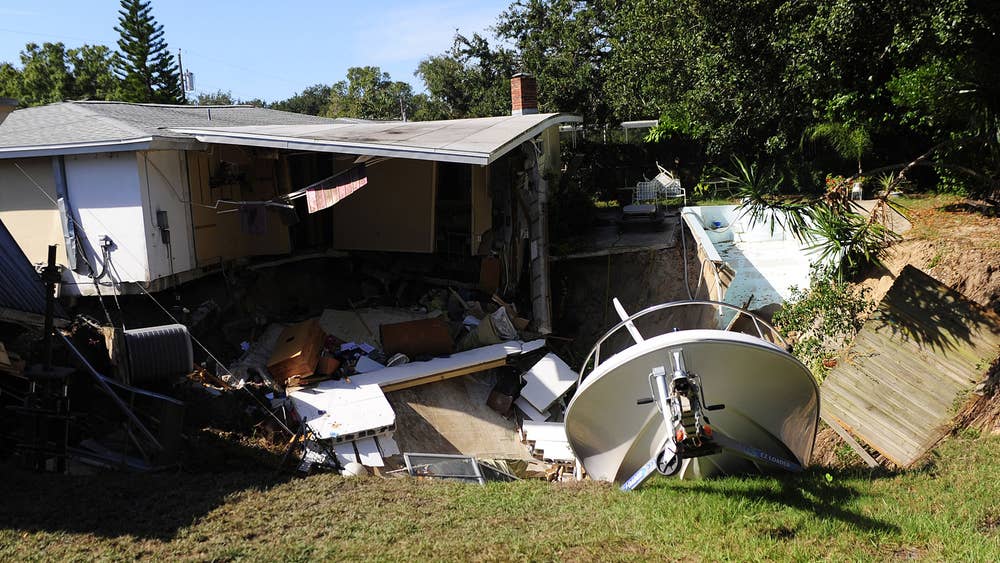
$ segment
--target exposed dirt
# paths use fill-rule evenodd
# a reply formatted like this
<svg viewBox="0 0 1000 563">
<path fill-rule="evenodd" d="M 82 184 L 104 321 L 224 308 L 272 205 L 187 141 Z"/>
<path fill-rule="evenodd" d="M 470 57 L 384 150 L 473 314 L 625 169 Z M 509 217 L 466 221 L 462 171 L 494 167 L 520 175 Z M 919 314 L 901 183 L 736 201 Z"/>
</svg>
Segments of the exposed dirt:
<svg viewBox="0 0 1000 563">
<path fill-rule="evenodd" d="M 1000 312 L 1000 219 L 994 209 L 979 203 L 941 196 L 937 197 L 909 200 L 907 214 L 914 227 L 890 249 L 885 268 L 876 270 L 862 285 L 873 289 L 873 297 L 877 302 L 887 292 L 897 274 L 908 264 L 913 265 L 987 308 Z"/>
<path fill-rule="evenodd" d="M 910 264 L 939 280 L 984 307 L 1000 314 L 1000 218 L 996 208 L 983 203 L 945 196 L 906 199 L 907 215 L 913 226 L 890 250 L 883 268 L 877 268 L 858 285 L 872 289 L 872 297 L 877 303 L 885 295 L 904 266 Z M 968 429 L 972 432 L 1000 433 L 1000 375 L 995 362 L 984 384 L 978 388 L 955 420 L 956 432 Z M 863 464 L 861 460 L 829 427 L 818 434 L 813 463 L 835 467 Z M 989 366 L 983 366 L 984 374 Z"/>
</svg>

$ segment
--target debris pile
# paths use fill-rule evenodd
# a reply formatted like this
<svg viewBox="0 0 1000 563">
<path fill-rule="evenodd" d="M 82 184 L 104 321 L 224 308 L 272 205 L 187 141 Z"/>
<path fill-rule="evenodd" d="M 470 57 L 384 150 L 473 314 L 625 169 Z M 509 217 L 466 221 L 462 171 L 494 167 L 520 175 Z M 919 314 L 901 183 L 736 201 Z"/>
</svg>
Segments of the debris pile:
<svg viewBox="0 0 1000 563">
<path fill-rule="evenodd" d="M 478 374 L 489 383 L 488 394 L 476 399 L 507 419 L 513 444 L 518 438 L 517 420 L 543 422 L 559 415 L 557 404 L 576 382 L 576 373 L 554 354 L 547 352 L 544 340 L 528 330 L 530 322 L 519 315 L 516 307 L 494 294 L 484 302 L 471 298 L 479 292 L 461 293 L 452 289 L 431 289 L 411 308 L 378 307 L 324 310 L 321 315 L 292 324 L 273 323 L 262 330 L 255 341 L 241 344 L 243 352 L 222 375 L 214 376 L 207 370 L 198 370 L 195 378 L 210 395 L 247 388 L 262 398 L 270 412 L 293 436 L 286 458 L 299 459 L 295 467 L 303 473 L 326 469 L 341 472 L 358 464 L 380 473 L 401 469 L 405 462 L 403 450 L 411 446 L 435 455 L 466 454 L 452 443 L 440 448 L 412 439 L 398 443 L 396 405 L 411 410 L 405 399 L 390 400 L 392 393 L 425 385 L 431 387 L 456 377 Z M 537 462 L 568 464 L 574 459 L 563 439 L 529 439 L 515 461 L 522 477 L 552 475 Z M 484 443 L 477 451 L 496 452 L 503 450 Z"/>
</svg>

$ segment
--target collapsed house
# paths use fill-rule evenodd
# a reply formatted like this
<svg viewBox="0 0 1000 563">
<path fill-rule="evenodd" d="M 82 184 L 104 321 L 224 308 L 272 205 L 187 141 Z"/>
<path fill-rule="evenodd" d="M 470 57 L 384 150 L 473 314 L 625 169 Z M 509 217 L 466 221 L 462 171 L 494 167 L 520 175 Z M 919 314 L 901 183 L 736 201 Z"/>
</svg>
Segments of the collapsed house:
<svg viewBox="0 0 1000 563">
<path fill-rule="evenodd" d="M 212 356 L 198 368 L 187 327 L 181 324 L 119 330 L 104 326 L 112 365 L 102 371 L 81 354 L 71 359 L 103 387 L 125 384 L 127 393 L 185 372 L 195 373 L 212 393 L 244 391 L 281 427 L 312 445 L 312 461 L 342 467 L 347 461 L 371 461 L 368 438 L 390 434 L 397 427 L 383 393 L 503 367 L 525 372 L 545 356 L 543 336 L 551 331 L 551 301 L 548 276 L 547 184 L 560 173 L 558 125 L 581 120 L 569 114 L 537 114 L 532 77 L 519 75 L 512 79 L 513 112 L 510 116 L 429 122 L 381 122 L 313 117 L 247 106 L 175 106 L 110 102 L 67 102 L 13 111 L 0 126 L 0 217 L 29 263 L 43 264 L 54 246 L 58 296 L 73 299 L 105 295 L 154 294 L 239 265 L 292 261 L 318 256 L 382 253 L 460 266 L 469 280 L 439 284 L 459 287 L 420 312 L 372 325 L 379 334 L 374 336 L 363 311 L 331 311 L 358 317 L 375 345 L 340 325 L 270 323 L 267 334 L 245 342 L 245 354 L 229 367 Z M 344 421 L 330 419 L 328 405 L 347 403 L 379 407 L 354 411 L 379 420 L 352 433 L 330 430 Z M 457 298 L 464 323 L 433 319 Z M 139 445 L 127 448 L 132 466 L 155 467 Z M 43 313 L 18 310 L 19 322 L 42 325 Z M 561 372 L 557 386 L 565 394 L 573 379 Z M 507 412 L 518 395 L 515 389 L 507 393 Z M 499 296 L 526 304 L 520 311 Z M 107 395 L 122 398 L 122 389 L 104 390 Z M 557 398 L 534 408 L 536 417 Z M 350 450 L 325 448 L 332 443 L 349 445 Z M 349 380 L 364 373 L 371 381 Z M 405 343 L 394 351 L 391 339 Z"/>
<path fill-rule="evenodd" d="M 530 99 L 517 99 L 515 116 L 424 122 L 374 122 L 316 117 L 247 106 L 174 106 L 112 102 L 65 102 L 13 111 L 0 127 L 0 216 L 32 263 L 43 263 L 47 244 L 57 244 L 59 265 L 66 266 L 62 295 L 96 295 L 99 291 L 92 280 L 109 261 L 125 291 L 161 290 L 212 272 L 231 261 L 256 256 L 291 255 L 309 250 L 373 251 L 450 255 L 500 261 L 501 283 L 515 284 L 526 261 L 538 279 L 533 316 L 543 330 L 550 324 L 545 270 L 547 179 L 560 172 L 558 126 L 581 118 L 564 114 L 538 114 L 532 93 Z M 521 75 L 512 80 L 519 96 L 521 82 L 532 78 Z"/>
</svg>

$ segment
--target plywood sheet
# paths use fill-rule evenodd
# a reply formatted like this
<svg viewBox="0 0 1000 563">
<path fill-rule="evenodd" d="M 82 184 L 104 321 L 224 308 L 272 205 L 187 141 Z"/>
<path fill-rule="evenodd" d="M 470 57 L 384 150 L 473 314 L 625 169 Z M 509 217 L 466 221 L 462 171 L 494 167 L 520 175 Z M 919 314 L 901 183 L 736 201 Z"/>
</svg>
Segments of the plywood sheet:
<svg viewBox="0 0 1000 563">
<path fill-rule="evenodd" d="M 955 406 L 983 377 L 987 368 L 1000 352 L 1000 318 L 912 266 L 906 266 L 870 320 L 866 323 L 845 355 L 827 377 L 821 388 L 823 414 L 851 431 L 899 466 L 908 467 L 921 458 L 947 431 L 955 412 Z"/>
<path fill-rule="evenodd" d="M 403 451 L 448 454 L 460 454 L 499 459 L 531 459 L 527 448 L 518 439 L 515 422 L 498 414 L 485 404 L 485 395 L 490 389 L 467 376 L 389 393 L 387 397 L 397 413 L 397 429 L 393 436 Z"/>
<path fill-rule="evenodd" d="M 333 248 L 347 250 L 398 251 L 430 253 L 434 251 L 434 210 L 436 187 L 436 163 L 403 159 L 393 159 L 367 167 L 368 184 L 333 207 L 329 212 L 333 213 Z"/>
</svg>

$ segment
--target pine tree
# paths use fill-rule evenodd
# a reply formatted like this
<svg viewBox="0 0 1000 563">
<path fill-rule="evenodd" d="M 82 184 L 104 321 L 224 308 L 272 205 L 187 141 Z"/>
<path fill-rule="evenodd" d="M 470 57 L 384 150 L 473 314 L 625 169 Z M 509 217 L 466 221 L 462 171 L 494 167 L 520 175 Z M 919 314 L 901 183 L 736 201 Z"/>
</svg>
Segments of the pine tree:
<svg viewBox="0 0 1000 563">
<path fill-rule="evenodd" d="M 119 25 L 114 28 L 121 36 L 117 43 L 122 55 L 115 67 L 116 72 L 123 81 L 120 99 L 134 102 L 183 103 L 183 94 L 178 69 L 163 37 L 163 26 L 158 24 L 151 14 L 150 2 L 139 0 L 120 0 Z"/>
</svg>

